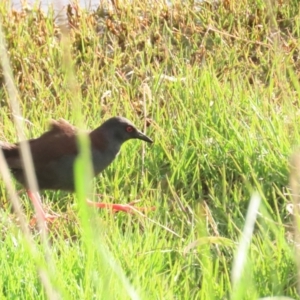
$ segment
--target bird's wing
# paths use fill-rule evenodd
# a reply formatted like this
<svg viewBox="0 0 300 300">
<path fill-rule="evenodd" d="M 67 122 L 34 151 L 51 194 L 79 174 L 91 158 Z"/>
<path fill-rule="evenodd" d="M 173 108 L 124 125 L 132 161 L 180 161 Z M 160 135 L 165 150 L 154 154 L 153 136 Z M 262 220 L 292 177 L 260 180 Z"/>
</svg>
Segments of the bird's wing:
<svg viewBox="0 0 300 300">
<path fill-rule="evenodd" d="M 39 137 L 35 139 L 28 140 L 33 160 L 35 167 L 46 165 L 50 162 L 66 155 L 76 155 L 77 153 L 76 135 L 77 131 L 76 128 L 63 119 L 59 119 L 58 121 L 51 120 L 49 131 L 46 132 Z M 20 154 L 19 150 L 20 144 L 18 143 L 14 144 L 10 144 L 2 142 L 1 141 L 0 146 L 3 151 L 8 164 L 10 168 L 22 168 L 22 163 Z"/>
</svg>

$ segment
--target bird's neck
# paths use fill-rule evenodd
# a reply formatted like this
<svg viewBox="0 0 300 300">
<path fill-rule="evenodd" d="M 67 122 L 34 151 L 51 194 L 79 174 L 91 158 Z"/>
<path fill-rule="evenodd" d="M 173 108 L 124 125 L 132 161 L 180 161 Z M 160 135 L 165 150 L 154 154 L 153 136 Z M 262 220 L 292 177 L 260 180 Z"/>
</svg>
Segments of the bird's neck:
<svg viewBox="0 0 300 300">
<path fill-rule="evenodd" d="M 113 161 L 117 155 L 120 149 L 121 145 L 121 143 L 117 143 L 115 139 L 111 138 L 109 138 L 108 134 L 101 132 L 101 130 L 97 130 L 99 131 L 94 131 L 90 133 L 92 156 L 94 171 L 94 175 L 96 175 L 106 168 Z"/>
<path fill-rule="evenodd" d="M 112 137 L 110 137 L 108 133 L 102 131 L 101 127 L 96 129 L 90 133 L 91 145 L 93 149 L 103 153 L 109 153 L 113 156 L 116 156 L 120 150 L 122 143 L 121 143 L 117 140 L 116 140 Z"/>
</svg>

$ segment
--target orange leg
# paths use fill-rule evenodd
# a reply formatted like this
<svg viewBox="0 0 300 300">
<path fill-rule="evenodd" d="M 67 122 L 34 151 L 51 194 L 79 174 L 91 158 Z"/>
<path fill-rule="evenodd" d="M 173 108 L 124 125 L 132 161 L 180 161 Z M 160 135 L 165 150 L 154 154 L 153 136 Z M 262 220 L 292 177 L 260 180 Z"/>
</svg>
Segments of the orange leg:
<svg viewBox="0 0 300 300">
<path fill-rule="evenodd" d="M 105 208 L 110 209 L 115 212 L 121 211 L 129 213 L 133 213 L 136 211 L 144 212 L 151 211 L 155 210 L 157 208 L 155 207 L 144 208 L 140 207 L 134 207 L 134 202 L 127 204 L 114 204 L 99 202 L 95 202 L 88 200 L 87 199 L 87 203 L 88 205 L 100 208 Z"/>
<path fill-rule="evenodd" d="M 32 202 L 33 205 L 35 209 L 37 216 L 43 221 L 48 222 L 52 222 L 60 215 L 52 215 L 47 213 L 43 210 L 40 196 L 38 192 L 36 192 L 36 193 L 29 190 L 27 190 L 27 193 Z M 36 217 L 35 217 L 29 222 L 35 224 L 36 222 Z"/>
</svg>

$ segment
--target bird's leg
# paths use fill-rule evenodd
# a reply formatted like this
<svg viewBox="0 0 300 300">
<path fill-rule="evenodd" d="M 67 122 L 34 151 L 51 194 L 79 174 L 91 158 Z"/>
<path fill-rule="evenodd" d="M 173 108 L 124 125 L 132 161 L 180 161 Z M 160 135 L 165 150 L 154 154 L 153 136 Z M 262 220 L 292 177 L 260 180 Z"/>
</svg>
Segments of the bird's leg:
<svg viewBox="0 0 300 300">
<path fill-rule="evenodd" d="M 33 205 L 35 209 L 36 213 L 41 220 L 47 222 L 52 222 L 60 215 L 52 215 L 45 212 L 42 207 L 42 204 L 40 196 L 38 192 L 33 192 L 29 190 L 27 190 L 27 193 L 32 202 Z M 34 217 L 31 221 L 30 223 L 33 224 L 37 223 L 36 222 L 36 217 Z"/>
<path fill-rule="evenodd" d="M 113 212 L 117 212 L 121 211 L 129 213 L 133 213 L 136 211 L 143 212 L 152 211 L 156 209 L 156 207 L 142 208 L 144 207 L 134 207 L 135 201 L 128 204 L 115 204 L 99 202 L 95 202 L 88 200 L 87 199 L 87 203 L 88 205 L 100 208 L 106 208 L 112 210 Z"/>
</svg>

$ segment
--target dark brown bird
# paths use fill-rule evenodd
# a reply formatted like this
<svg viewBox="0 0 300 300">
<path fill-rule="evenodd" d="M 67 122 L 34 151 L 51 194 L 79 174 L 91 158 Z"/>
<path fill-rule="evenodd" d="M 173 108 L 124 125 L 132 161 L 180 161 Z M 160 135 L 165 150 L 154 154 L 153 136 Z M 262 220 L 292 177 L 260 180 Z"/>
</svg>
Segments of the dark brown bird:
<svg viewBox="0 0 300 300">
<path fill-rule="evenodd" d="M 75 191 L 73 166 L 77 155 L 78 155 L 77 138 L 77 129 L 63 119 L 52 122 L 49 130 L 39 137 L 35 139 L 28 140 L 32 156 L 37 181 L 40 189 Z M 94 176 L 98 175 L 102 171 L 113 161 L 119 152 L 123 143 L 130 139 L 139 139 L 150 143 L 154 142 L 140 131 L 128 120 L 122 117 L 113 117 L 106 121 L 99 127 L 89 133 L 91 145 L 91 153 Z M 29 191 L 19 149 L 19 143 L 11 144 L 0 141 L 0 146 L 2 149 L 9 168 L 16 179 L 27 188 L 28 194 L 36 208 L 41 213 L 41 217 L 46 221 L 47 217 L 41 206 L 40 201 L 35 194 Z M 115 204 L 97 203 L 88 201 L 89 204 L 102 208 L 107 207 L 117 211 L 131 211 L 132 207 L 130 204 L 124 205 Z"/>
</svg>

